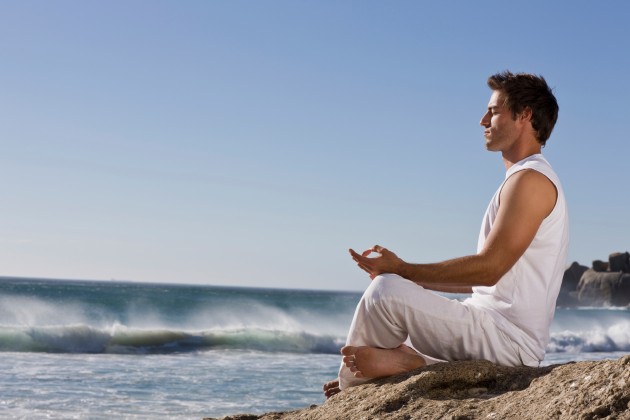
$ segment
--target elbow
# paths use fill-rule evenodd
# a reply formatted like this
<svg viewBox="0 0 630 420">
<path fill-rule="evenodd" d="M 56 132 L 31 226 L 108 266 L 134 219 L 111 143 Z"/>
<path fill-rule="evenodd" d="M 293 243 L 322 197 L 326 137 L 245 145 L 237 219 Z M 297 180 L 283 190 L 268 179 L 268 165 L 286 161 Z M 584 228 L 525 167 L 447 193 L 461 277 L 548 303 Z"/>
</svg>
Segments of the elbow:
<svg viewBox="0 0 630 420">
<path fill-rule="evenodd" d="M 480 260 L 479 268 L 483 271 L 479 277 L 479 282 L 481 286 L 491 287 L 496 285 L 512 267 L 515 261 L 510 258 L 501 258 L 502 256 L 495 253 L 482 253 L 477 256 Z"/>
<path fill-rule="evenodd" d="M 513 264 L 503 264 L 495 262 L 489 262 L 486 266 L 484 273 L 480 278 L 481 286 L 490 287 L 495 286 L 511 268 Z"/>
<path fill-rule="evenodd" d="M 483 286 L 488 287 L 492 287 L 496 285 L 502 277 L 502 275 L 490 275 L 486 277 L 484 277 L 480 282 L 482 287 Z"/>
</svg>

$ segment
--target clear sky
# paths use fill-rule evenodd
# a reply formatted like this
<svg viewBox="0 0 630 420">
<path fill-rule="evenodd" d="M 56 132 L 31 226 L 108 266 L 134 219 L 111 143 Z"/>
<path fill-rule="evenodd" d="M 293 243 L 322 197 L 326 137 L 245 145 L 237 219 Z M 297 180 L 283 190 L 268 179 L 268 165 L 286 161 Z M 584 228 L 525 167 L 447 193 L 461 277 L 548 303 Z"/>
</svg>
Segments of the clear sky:
<svg viewBox="0 0 630 420">
<path fill-rule="evenodd" d="M 544 152 L 560 176 L 570 205 L 572 237 L 569 260 L 587 264 L 612 252 L 630 250 L 630 7 L 626 1 L 543 1 L 513 2 L 479 1 L 129 1 L 6 1 L 0 4 L 0 275 L 73 279 L 118 280 L 321 289 L 363 290 L 369 281 L 347 255 L 349 246 L 361 251 L 375 244 L 386 246 L 410 262 L 432 262 L 475 252 L 480 222 L 487 203 L 504 176 L 500 155 L 486 152 L 480 120 L 491 93 L 484 82 L 490 74 L 507 69 L 542 74 L 554 89 L 560 105 L 559 121 Z"/>
</svg>

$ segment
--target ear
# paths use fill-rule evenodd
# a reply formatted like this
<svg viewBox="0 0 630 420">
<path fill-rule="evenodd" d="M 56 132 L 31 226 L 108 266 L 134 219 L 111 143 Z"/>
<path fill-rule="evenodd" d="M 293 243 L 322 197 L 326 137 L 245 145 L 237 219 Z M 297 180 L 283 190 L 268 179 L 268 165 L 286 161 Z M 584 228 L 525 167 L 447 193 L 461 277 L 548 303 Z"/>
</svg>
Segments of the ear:
<svg viewBox="0 0 630 420">
<path fill-rule="evenodd" d="M 531 122 L 533 114 L 531 109 L 532 108 L 526 107 L 518 114 L 517 119 L 522 122 L 527 122 L 525 121 Z"/>
</svg>

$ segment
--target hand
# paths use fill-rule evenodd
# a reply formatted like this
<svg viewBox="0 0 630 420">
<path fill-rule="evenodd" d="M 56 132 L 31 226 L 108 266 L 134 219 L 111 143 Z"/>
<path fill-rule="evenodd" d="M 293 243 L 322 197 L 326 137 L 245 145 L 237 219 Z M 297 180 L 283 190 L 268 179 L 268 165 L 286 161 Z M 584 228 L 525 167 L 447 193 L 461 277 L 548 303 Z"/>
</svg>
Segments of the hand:
<svg viewBox="0 0 630 420">
<path fill-rule="evenodd" d="M 374 279 L 377 275 L 385 273 L 391 273 L 398 274 L 399 269 L 403 261 L 394 253 L 378 245 L 376 245 L 371 248 L 364 251 L 360 254 L 351 249 L 349 251 L 353 259 L 361 269 L 367 272 L 371 279 Z M 380 254 L 376 257 L 368 257 L 372 253 Z"/>
</svg>

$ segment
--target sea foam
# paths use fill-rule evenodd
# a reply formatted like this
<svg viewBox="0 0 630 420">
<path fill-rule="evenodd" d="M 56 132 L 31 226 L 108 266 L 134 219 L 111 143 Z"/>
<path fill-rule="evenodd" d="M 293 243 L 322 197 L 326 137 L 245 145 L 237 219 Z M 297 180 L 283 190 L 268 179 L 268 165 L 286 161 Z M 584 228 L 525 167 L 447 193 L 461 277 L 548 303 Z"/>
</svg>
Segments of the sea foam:
<svg viewBox="0 0 630 420">
<path fill-rule="evenodd" d="M 567 330 L 555 332 L 551 334 L 550 341 L 547 348 L 547 352 L 563 352 L 574 353 L 599 352 L 630 351 L 630 320 L 620 320 L 607 327 L 596 327 L 586 330 Z"/>
</svg>

